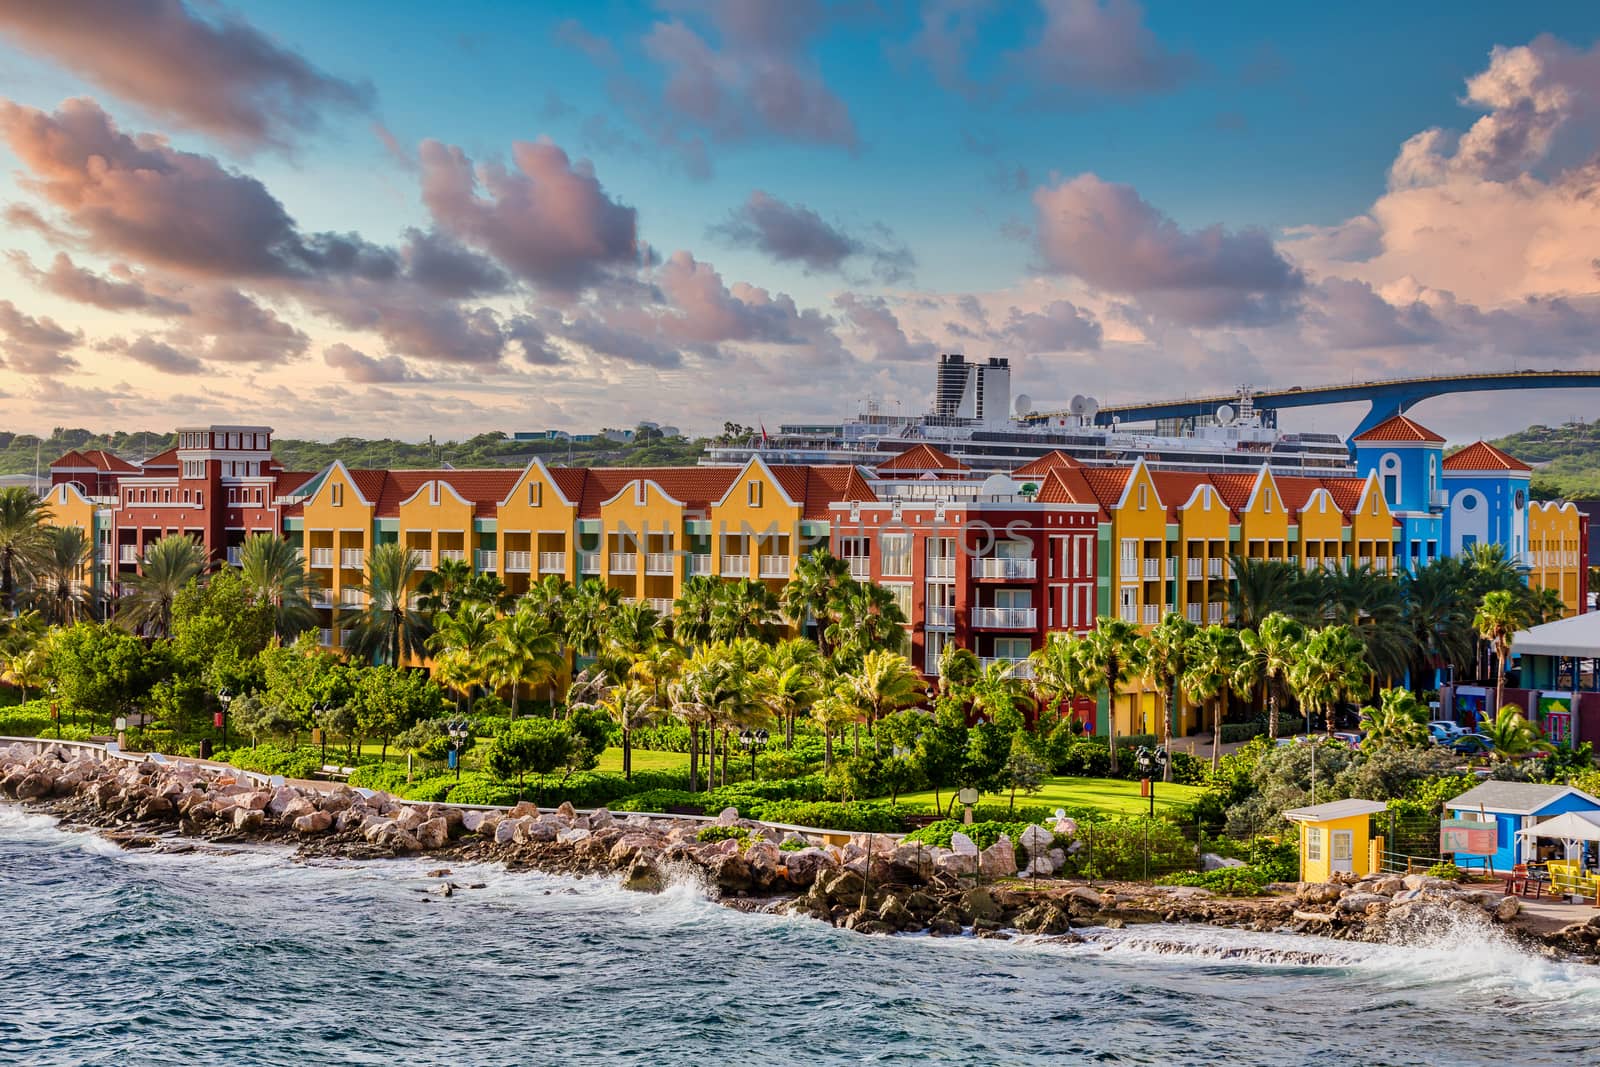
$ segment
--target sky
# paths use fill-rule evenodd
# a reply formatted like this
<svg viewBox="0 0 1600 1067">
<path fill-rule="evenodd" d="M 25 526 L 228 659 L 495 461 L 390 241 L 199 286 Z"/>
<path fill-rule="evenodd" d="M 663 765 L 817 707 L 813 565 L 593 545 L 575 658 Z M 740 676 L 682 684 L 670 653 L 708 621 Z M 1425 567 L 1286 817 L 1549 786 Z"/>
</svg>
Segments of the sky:
<svg viewBox="0 0 1600 1067">
<path fill-rule="evenodd" d="M 448 439 L 494 430 L 590 430 L 651 420 L 693 431 L 846 417 L 871 398 L 890 410 L 926 411 L 938 352 L 1010 358 L 1015 388 L 1044 410 L 1082 392 L 1109 402 L 1474 369 L 1600 368 L 1600 15 L 1593 4 L 1141 4 L 1128 0 L 672 0 L 570 4 L 155 0 L 0 1 L 0 428 L 160 429 L 205 422 L 265 422 L 284 435 L 330 439 L 349 434 Z M 1600 391 L 1439 397 L 1413 414 L 1456 441 L 1591 415 Z M 1332 408 L 1285 415 L 1285 424 L 1346 433 L 1361 412 Z"/>
</svg>

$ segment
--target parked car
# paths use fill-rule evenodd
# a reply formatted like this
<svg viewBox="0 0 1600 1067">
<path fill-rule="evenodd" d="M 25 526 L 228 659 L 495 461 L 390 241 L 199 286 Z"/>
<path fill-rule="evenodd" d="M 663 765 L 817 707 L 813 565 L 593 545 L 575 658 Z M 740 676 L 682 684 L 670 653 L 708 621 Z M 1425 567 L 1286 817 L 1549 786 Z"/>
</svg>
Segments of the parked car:
<svg viewBox="0 0 1600 1067">
<path fill-rule="evenodd" d="M 1436 741 L 1443 744 L 1447 744 L 1467 733 L 1466 729 L 1453 721 L 1436 719 L 1428 723 L 1428 727 L 1433 734 Z"/>
<path fill-rule="evenodd" d="M 1333 734 L 1333 738 L 1343 743 L 1353 749 L 1359 749 L 1362 741 L 1362 734 L 1351 732 L 1340 731 Z"/>
<path fill-rule="evenodd" d="M 1480 734 L 1472 733 L 1465 733 L 1451 742 L 1450 746 L 1453 752 L 1469 755 L 1481 755 L 1492 751 L 1494 747 L 1493 742 L 1488 738 Z"/>
</svg>

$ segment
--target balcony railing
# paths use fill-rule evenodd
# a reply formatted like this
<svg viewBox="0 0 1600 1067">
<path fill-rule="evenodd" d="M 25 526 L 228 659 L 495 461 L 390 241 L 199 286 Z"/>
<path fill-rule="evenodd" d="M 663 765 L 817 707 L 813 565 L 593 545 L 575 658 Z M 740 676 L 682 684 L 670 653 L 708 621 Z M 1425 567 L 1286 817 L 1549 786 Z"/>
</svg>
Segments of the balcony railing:
<svg viewBox="0 0 1600 1067">
<path fill-rule="evenodd" d="M 591 552 L 578 552 L 577 559 L 579 572 L 586 574 L 598 574 L 600 570 L 601 553 L 597 551 Z"/>
<path fill-rule="evenodd" d="M 492 550 L 481 550 L 475 550 L 475 569 L 481 572 L 494 572 L 497 568 L 496 552 Z"/>
<path fill-rule="evenodd" d="M 1185 616 L 1188 621 L 1195 624 L 1199 624 L 1202 622 L 1203 608 L 1202 604 L 1192 603 L 1185 606 Z"/>
<path fill-rule="evenodd" d="M 541 574 L 554 573 L 560 574 L 566 571 L 566 553 L 562 551 L 542 551 L 537 554 L 538 569 Z M 506 568 L 508 572 L 529 572 L 533 554 L 527 551 L 507 551 L 506 556 Z"/>
<path fill-rule="evenodd" d="M 759 578 L 788 578 L 790 571 L 790 561 L 788 556 L 769 555 L 759 556 Z"/>
<path fill-rule="evenodd" d="M 333 630 L 329 629 L 318 629 L 318 644 L 324 647 L 332 647 L 334 643 L 334 637 Z"/>
<path fill-rule="evenodd" d="M 1153 626 L 1159 623 L 1161 619 L 1162 611 L 1160 604 L 1146 604 L 1143 608 L 1143 620 L 1144 624 Z"/>
<path fill-rule="evenodd" d="M 228 565 L 237 567 L 241 565 L 242 549 L 238 546 L 229 546 L 226 550 L 226 557 Z"/>
<path fill-rule="evenodd" d="M 1012 667 L 1011 676 L 1018 678 L 1029 679 L 1033 678 L 1033 669 L 1031 664 L 1026 658 L 1018 659 L 1007 657 L 980 657 L 981 666 L 986 669 L 996 663 L 1004 663 Z"/>
<path fill-rule="evenodd" d="M 433 558 L 431 549 L 411 549 L 416 557 L 418 569 L 425 570 L 431 570 L 433 567 Z"/>
<path fill-rule="evenodd" d="M 1032 558 L 980 557 L 973 560 L 972 577 L 981 579 L 1030 580 L 1036 576 L 1036 560 Z"/>
<path fill-rule="evenodd" d="M 928 560 L 927 577 L 932 578 L 947 579 L 955 577 L 956 563 L 955 557 L 934 557 Z"/>
<path fill-rule="evenodd" d="M 1123 604 L 1120 610 L 1120 618 L 1125 622 L 1132 623 L 1136 623 L 1138 618 L 1138 610 L 1136 605 L 1130 604 Z"/>
<path fill-rule="evenodd" d="M 748 577 L 750 570 L 749 555 L 723 555 L 721 561 L 721 575 L 728 577 Z"/>
<path fill-rule="evenodd" d="M 676 554 L 671 552 L 647 554 L 645 564 L 647 575 L 670 576 L 676 572 Z"/>
<path fill-rule="evenodd" d="M 1206 560 L 1207 568 L 1207 574 L 1208 578 L 1220 578 L 1224 576 L 1225 560 L 1218 558 L 1210 558 Z"/>
<path fill-rule="evenodd" d="M 870 558 L 862 556 L 849 556 L 845 558 L 848 564 L 850 577 L 857 580 L 867 580 L 870 576 Z"/>
<path fill-rule="evenodd" d="M 667 616 L 672 614 L 674 603 L 673 598 L 648 598 L 644 601 L 659 614 L 663 616 Z"/>
<path fill-rule="evenodd" d="M 364 566 L 364 550 L 357 548 L 352 549 L 340 549 L 340 567 L 361 570 Z"/>
<path fill-rule="evenodd" d="M 118 559 L 121 564 L 137 564 L 139 560 L 138 550 L 136 546 L 128 545 L 120 546 Z"/>
<path fill-rule="evenodd" d="M 1138 578 L 1139 574 L 1139 561 L 1136 559 L 1124 558 L 1121 560 L 1120 573 L 1120 577 L 1125 580 L 1133 580 Z"/>
<path fill-rule="evenodd" d="M 1226 605 L 1219 603 L 1207 604 L 1207 619 L 1210 624 L 1221 624 L 1224 620 Z"/>
<path fill-rule="evenodd" d="M 465 549 L 440 549 L 438 555 L 441 562 L 446 561 L 465 561 L 467 557 Z"/>
<path fill-rule="evenodd" d="M 106 545 L 102 545 L 97 548 L 96 555 L 96 561 L 103 564 L 109 563 L 112 557 L 110 546 Z"/>
<path fill-rule="evenodd" d="M 1036 608 L 974 607 L 970 612 L 973 627 L 1007 629 L 1033 629 L 1036 625 Z"/>
<path fill-rule="evenodd" d="M 1189 580 L 1199 580 L 1203 578 L 1204 572 L 1204 560 L 1200 558 L 1190 558 L 1186 560 L 1186 575 Z"/>
<path fill-rule="evenodd" d="M 366 593 L 361 589 L 340 589 L 340 605 L 348 607 L 355 607 L 364 606 L 367 601 Z"/>
<path fill-rule="evenodd" d="M 612 552 L 609 557 L 609 564 L 610 574 L 632 575 L 637 573 L 638 557 L 636 553 L 624 553 Z"/>
<path fill-rule="evenodd" d="M 954 623 L 954 608 L 950 605 L 936 605 L 926 607 L 926 625 L 932 627 L 951 627 Z"/>
<path fill-rule="evenodd" d="M 310 565 L 315 568 L 331 568 L 334 564 L 335 556 L 333 548 L 320 548 L 312 547 L 309 553 Z"/>
<path fill-rule="evenodd" d="M 1359 566 L 1364 568 L 1372 566 L 1372 557 L 1368 556 L 1361 556 L 1359 559 Z"/>
<path fill-rule="evenodd" d="M 712 572 L 712 556 L 708 554 L 693 554 L 688 557 L 688 576 L 709 576 Z"/>
</svg>

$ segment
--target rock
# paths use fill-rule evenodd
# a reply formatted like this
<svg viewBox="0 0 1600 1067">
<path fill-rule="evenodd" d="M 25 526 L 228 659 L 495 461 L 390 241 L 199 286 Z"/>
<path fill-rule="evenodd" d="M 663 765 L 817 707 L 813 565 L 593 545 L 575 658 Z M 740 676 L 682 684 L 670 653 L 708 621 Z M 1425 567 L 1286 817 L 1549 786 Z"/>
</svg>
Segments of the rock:
<svg viewBox="0 0 1600 1067">
<path fill-rule="evenodd" d="M 597 830 L 607 828 L 614 825 L 616 821 L 608 809 L 601 807 L 592 812 L 588 817 L 588 825 L 591 830 Z"/>
<path fill-rule="evenodd" d="M 1372 891 L 1389 896 L 1393 896 L 1405 889 L 1404 879 L 1399 876 L 1392 875 L 1384 877 L 1377 878 Z"/>
<path fill-rule="evenodd" d="M 820 878 L 833 872 L 834 864 L 828 854 L 817 848 L 810 847 L 782 854 L 787 879 L 792 886 L 803 888 L 808 887 Z"/>
<path fill-rule="evenodd" d="M 1031 908 L 1018 915 L 1015 921 L 1016 928 L 1023 933 L 1054 935 L 1069 932 L 1071 925 L 1067 914 L 1053 903 L 1045 902 Z"/>
<path fill-rule="evenodd" d="M 485 820 L 487 812 L 473 810 L 465 812 L 462 817 L 462 825 L 467 832 L 477 833 Z"/>
<path fill-rule="evenodd" d="M 436 817 L 423 822 L 415 828 L 416 836 L 422 848 L 432 850 L 444 847 L 448 842 L 448 824 L 443 817 Z"/>
<path fill-rule="evenodd" d="M 427 818 L 418 807 L 407 805 L 396 816 L 394 822 L 402 829 L 408 831 L 415 831 Z"/>
<path fill-rule="evenodd" d="M 865 889 L 865 882 L 861 875 L 851 870 L 845 869 L 839 871 L 830 878 L 816 882 L 822 889 L 822 895 L 835 902 L 842 902 L 853 905 L 858 902 Z"/>
<path fill-rule="evenodd" d="M 950 850 L 957 855 L 977 857 L 980 851 L 972 839 L 962 832 L 956 831 L 952 835 Z"/>
<path fill-rule="evenodd" d="M 39 773 L 31 773 L 24 778 L 15 786 L 14 795 L 20 800 L 30 800 L 48 796 L 52 792 L 54 781 L 46 775 Z"/>
<path fill-rule="evenodd" d="M 1367 913 L 1369 907 L 1376 905 L 1387 907 L 1390 903 L 1390 898 L 1381 894 L 1348 890 L 1341 895 L 1338 905 L 1339 911 L 1354 915 Z"/>
<path fill-rule="evenodd" d="M 948 851 L 941 849 L 934 853 L 934 868 L 936 872 L 959 877 L 974 876 L 978 871 L 979 858 L 975 851 L 971 854 Z"/>
<path fill-rule="evenodd" d="M 287 786 L 283 786 L 274 791 L 270 797 L 266 809 L 272 816 L 281 818 L 286 816 L 288 807 L 295 801 L 301 799 L 298 790 Z"/>
<path fill-rule="evenodd" d="M 265 816 L 261 808 L 236 807 L 233 812 L 232 819 L 233 827 L 236 832 L 251 833 L 258 832 L 263 825 Z"/>
<path fill-rule="evenodd" d="M 1064 897 L 1070 904 L 1080 904 L 1092 910 L 1099 910 L 1103 905 L 1103 896 L 1097 891 L 1085 886 L 1075 886 L 1065 892 Z"/>
<path fill-rule="evenodd" d="M 711 874 L 719 890 L 725 893 L 738 894 L 748 891 L 752 885 L 752 873 L 749 865 L 743 856 L 737 854 L 721 856 L 711 869 Z"/>
<path fill-rule="evenodd" d="M 974 922 L 979 920 L 998 921 L 1003 917 L 1003 910 L 987 889 L 976 887 L 964 892 L 960 898 L 962 910 L 973 917 Z"/>
<path fill-rule="evenodd" d="M 1292 914 L 1294 919 L 1303 922 L 1323 924 L 1332 923 L 1336 917 L 1332 914 L 1304 911 L 1300 909 L 1293 909 Z"/>
<path fill-rule="evenodd" d="M 555 814 L 561 817 L 569 820 L 574 819 L 577 815 L 576 810 L 570 802 L 563 802 L 556 810 Z"/>
<path fill-rule="evenodd" d="M 564 843 L 574 844 L 588 839 L 593 832 L 586 828 L 576 827 L 560 831 L 555 837 Z"/>
<path fill-rule="evenodd" d="M 1055 834 L 1041 826 L 1033 825 L 1025 829 L 1020 835 L 1017 843 L 1030 858 L 1047 853 L 1054 845 Z"/>
<path fill-rule="evenodd" d="M 513 842 L 516 838 L 520 827 L 524 825 L 524 821 L 518 818 L 508 817 L 497 823 L 494 828 L 494 837 L 495 843 L 501 845 Z"/>
<path fill-rule="evenodd" d="M 1449 889 L 1454 888 L 1454 883 L 1444 879 L 1437 878 L 1422 874 L 1408 874 L 1402 878 L 1405 889 L 1413 890 L 1430 889 Z"/>
<path fill-rule="evenodd" d="M 1243 867 L 1247 865 L 1241 860 L 1222 856 L 1212 853 L 1205 853 L 1202 857 L 1202 870 L 1207 871 L 1229 868 Z"/>
<path fill-rule="evenodd" d="M 507 814 L 508 818 L 514 819 L 528 817 L 535 817 L 540 814 L 537 806 L 531 802 L 524 800 L 514 805 Z"/>
<path fill-rule="evenodd" d="M 311 799 L 301 796 L 297 796 L 285 804 L 279 816 L 284 820 L 291 822 L 295 819 L 317 810 L 315 803 Z"/>
<path fill-rule="evenodd" d="M 740 820 L 740 815 L 737 808 L 729 807 L 722 810 L 717 817 L 716 821 L 716 825 L 727 827 L 735 825 Z"/>
<path fill-rule="evenodd" d="M 417 838 L 407 831 L 394 829 L 388 841 L 389 847 L 397 853 L 410 853 L 420 851 L 421 845 Z"/>
<path fill-rule="evenodd" d="M 657 894 L 665 888 L 665 880 L 658 868 L 651 862 L 639 858 L 631 864 L 622 882 L 622 888 L 629 891 Z"/>
<path fill-rule="evenodd" d="M 1016 875 L 1017 869 L 1016 857 L 1009 837 L 1002 835 L 997 841 L 979 854 L 979 873 L 983 878 L 1004 878 Z"/>
<path fill-rule="evenodd" d="M 1338 900 L 1342 892 L 1342 887 L 1338 885 L 1329 883 L 1303 883 L 1297 895 L 1303 902 L 1314 905 L 1332 903 Z"/>
<path fill-rule="evenodd" d="M 959 913 L 955 908 L 947 907 L 937 912 L 928 922 L 928 929 L 931 934 L 942 936 L 960 935 L 964 927 Z"/>
<path fill-rule="evenodd" d="M 313 834 L 326 832 L 332 825 L 334 816 L 325 811 L 315 811 L 295 818 L 292 823 L 293 830 L 303 834 Z"/>
<path fill-rule="evenodd" d="M 1521 912 L 1521 902 L 1516 896 L 1505 896 L 1494 910 L 1494 918 L 1499 921 L 1506 922 L 1515 918 Z"/>
<path fill-rule="evenodd" d="M 885 898 L 878 911 L 877 918 L 881 921 L 897 930 L 903 930 L 915 925 L 917 920 L 899 897 L 891 894 Z"/>
</svg>

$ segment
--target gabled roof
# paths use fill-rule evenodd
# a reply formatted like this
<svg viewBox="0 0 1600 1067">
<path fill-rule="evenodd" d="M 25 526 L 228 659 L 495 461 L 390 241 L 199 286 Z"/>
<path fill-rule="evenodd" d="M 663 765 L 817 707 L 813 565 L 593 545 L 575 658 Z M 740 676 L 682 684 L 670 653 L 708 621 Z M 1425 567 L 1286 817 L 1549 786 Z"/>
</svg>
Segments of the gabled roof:
<svg viewBox="0 0 1600 1067">
<path fill-rule="evenodd" d="M 936 448 L 926 443 L 918 443 L 912 447 L 879 464 L 876 469 L 881 472 L 946 470 L 947 471 L 965 471 L 971 468 Z"/>
<path fill-rule="evenodd" d="M 1078 472 L 1103 508 L 1114 508 L 1121 499 L 1130 481 L 1134 467 L 1116 467 L 1114 468 L 1086 468 Z"/>
<path fill-rule="evenodd" d="M 161 469 L 177 469 L 179 464 L 177 456 L 178 448 L 174 446 L 143 461 L 140 465 L 140 470 Z"/>
<path fill-rule="evenodd" d="M 1322 822 L 1379 813 L 1388 809 L 1385 803 L 1356 798 L 1352 798 L 1284 811 L 1283 816 L 1291 821 Z"/>
<path fill-rule="evenodd" d="M 870 486 L 854 466 L 776 466 L 771 469 L 791 498 L 801 502 L 802 518 L 815 519 L 828 518 L 828 505 L 833 502 L 872 501 L 878 499 Z"/>
<path fill-rule="evenodd" d="M 111 452 L 97 449 L 80 451 L 70 450 L 49 464 L 51 469 L 75 469 L 92 468 L 103 472 L 116 473 L 136 473 L 139 468 Z"/>
<path fill-rule="evenodd" d="M 1217 473 L 1210 476 L 1211 482 L 1229 508 L 1237 512 L 1243 512 L 1247 509 L 1260 477 L 1259 473 Z"/>
<path fill-rule="evenodd" d="M 1571 786 L 1507 781 L 1487 781 L 1446 802 L 1445 807 L 1452 810 L 1478 810 L 1517 815 L 1531 815 L 1568 796 L 1574 796 L 1589 803 L 1595 809 L 1600 809 L 1600 800 Z"/>
<path fill-rule="evenodd" d="M 1347 515 L 1354 513 L 1360 506 L 1362 495 L 1367 485 L 1367 479 L 1358 477 L 1321 478 L 1322 485 L 1328 489 L 1339 509 Z"/>
<path fill-rule="evenodd" d="M 1054 450 L 1015 469 L 1012 473 L 1013 478 L 1042 477 L 1048 472 L 1058 468 L 1083 468 L 1084 464 L 1075 458 L 1059 450 Z"/>
<path fill-rule="evenodd" d="M 1403 414 L 1397 414 L 1351 439 L 1357 442 L 1406 442 L 1443 443 L 1446 439 L 1423 426 Z"/>
<path fill-rule="evenodd" d="M 1083 467 L 1060 467 L 1050 468 L 1044 475 L 1036 499 L 1039 503 L 1054 504 L 1077 504 L 1097 507 L 1101 519 L 1109 516 L 1106 507 L 1084 477 Z"/>
<path fill-rule="evenodd" d="M 1196 491 L 1203 486 L 1213 487 L 1216 476 L 1202 473 L 1171 471 L 1151 471 L 1151 476 L 1162 502 L 1166 504 L 1170 521 L 1177 521 L 1182 510 L 1194 499 Z M 1234 510 L 1227 502 L 1226 498 L 1218 491 L 1219 503 L 1230 511 Z"/>
<path fill-rule="evenodd" d="M 1481 440 L 1446 457 L 1442 462 L 1442 469 L 1460 471 L 1502 471 L 1532 472 L 1532 467 L 1492 445 Z"/>
<path fill-rule="evenodd" d="M 317 472 L 304 472 L 288 471 L 279 469 L 272 471 L 274 482 L 273 492 L 275 496 L 289 495 L 302 487 L 308 482 L 317 476 Z"/>
</svg>

